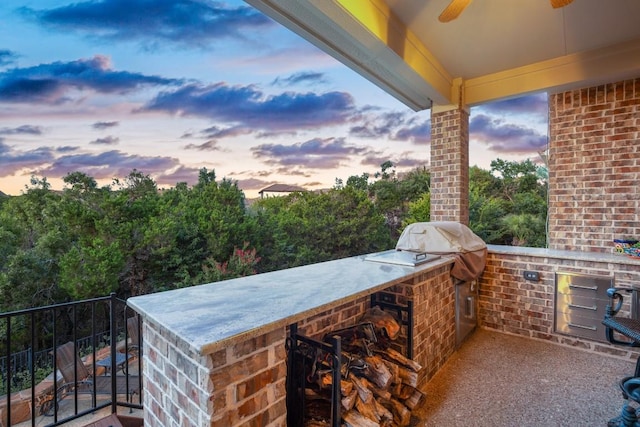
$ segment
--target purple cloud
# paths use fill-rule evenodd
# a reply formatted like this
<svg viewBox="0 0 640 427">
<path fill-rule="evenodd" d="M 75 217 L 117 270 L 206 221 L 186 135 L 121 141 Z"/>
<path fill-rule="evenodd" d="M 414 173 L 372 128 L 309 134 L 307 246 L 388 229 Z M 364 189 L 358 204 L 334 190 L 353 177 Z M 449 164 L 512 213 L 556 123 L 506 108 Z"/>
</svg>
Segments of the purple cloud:
<svg viewBox="0 0 640 427">
<path fill-rule="evenodd" d="M 422 144 L 430 142 L 431 125 L 430 119 L 423 120 L 414 116 L 412 117 L 403 112 L 396 112 L 380 113 L 368 109 L 361 124 L 350 127 L 349 135 L 362 138 L 373 139 L 386 138 L 395 140 L 408 141 L 418 144 Z"/>
<path fill-rule="evenodd" d="M 55 150 L 49 147 L 41 147 L 33 150 L 23 151 L 18 151 L 6 144 L 0 138 L 0 176 L 10 176 L 24 168 L 30 172 L 35 170 L 43 164 L 53 161 L 55 157 Z"/>
<path fill-rule="evenodd" d="M 107 179 L 127 176 L 132 170 L 136 169 L 152 176 L 162 174 L 180 165 L 178 159 L 170 157 L 130 155 L 116 150 L 99 153 L 88 153 L 69 155 L 59 157 L 50 162 L 37 168 L 38 174 L 49 177 L 65 177 L 69 172 L 80 171 L 85 173 L 96 179 Z"/>
<path fill-rule="evenodd" d="M 203 137 L 208 138 L 217 139 L 233 137 L 243 135 L 251 134 L 253 131 L 249 128 L 237 126 L 235 127 L 222 128 L 217 126 L 212 126 L 203 130 L 199 132 Z"/>
<path fill-rule="evenodd" d="M 0 128 L 0 135 L 16 135 L 20 134 L 33 135 L 41 135 L 43 132 L 42 128 L 38 126 L 28 125 L 24 125 L 14 128 Z"/>
<path fill-rule="evenodd" d="M 22 13 L 37 20 L 40 24 L 60 30 L 84 33 L 90 36 L 112 39 L 129 40 L 144 40 L 152 43 L 156 46 L 168 43 L 190 47 L 207 45 L 211 40 L 231 37 L 244 38 L 245 34 L 263 30 L 275 26 L 274 22 L 251 7 L 243 6 L 235 8 L 228 8 L 217 2 L 206 2 L 194 0 L 97 0 L 72 3 L 57 8 L 37 10 L 25 7 L 21 9 Z"/>
<path fill-rule="evenodd" d="M 347 161 L 350 156 L 366 154 L 369 150 L 368 148 L 347 144 L 343 138 L 315 138 L 304 142 L 291 145 L 275 144 L 265 144 L 250 148 L 254 157 L 262 160 L 266 163 L 272 165 L 290 166 L 301 165 L 311 168 L 328 169 L 340 166 L 342 162 Z"/>
<path fill-rule="evenodd" d="M 205 86 L 191 84 L 174 91 L 161 93 L 142 109 L 150 111 L 165 111 L 173 114 L 206 117 L 212 119 L 255 129 L 290 131 L 302 128 L 317 128 L 346 122 L 354 111 L 354 99 L 346 92 L 330 92 L 322 94 L 285 92 L 278 95 L 266 95 L 254 86 L 231 86 L 221 83 Z"/>
<path fill-rule="evenodd" d="M 106 136 L 108 137 L 100 138 L 96 139 L 90 142 L 90 144 L 99 145 L 115 145 L 119 143 L 120 139 L 120 138 L 112 136 Z"/>
<path fill-rule="evenodd" d="M 218 146 L 218 142 L 214 140 L 209 140 L 201 144 L 189 144 L 184 147 L 184 148 L 188 150 L 209 151 L 222 151 L 222 149 Z"/>
<path fill-rule="evenodd" d="M 416 144 L 428 144 L 431 140 L 431 123 L 430 119 L 422 121 L 413 118 L 407 125 L 402 127 L 397 130 L 394 136 L 396 140 L 410 141 Z"/>
<path fill-rule="evenodd" d="M 349 135 L 364 138 L 387 138 L 392 136 L 397 128 L 405 123 L 405 114 L 397 112 L 380 113 L 368 107 L 363 111 L 367 113 L 364 117 L 361 124 L 351 127 L 349 131 Z"/>
<path fill-rule="evenodd" d="M 0 73 L 0 102 L 37 102 L 49 104 L 55 104 L 67 101 L 66 94 L 72 90 L 89 90 L 101 93 L 107 93 L 124 94 L 148 86 L 162 86 L 178 84 L 182 82 L 175 79 L 168 79 L 157 76 L 148 76 L 143 74 L 112 70 L 110 61 L 106 56 L 97 55 L 90 59 L 84 59 L 68 62 L 57 62 L 24 68 L 14 68 Z"/>
<path fill-rule="evenodd" d="M 277 86 L 292 86 L 298 84 L 309 84 L 324 83 L 325 81 L 324 74 L 316 72 L 299 72 L 283 78 L 277 77 L 272 83 L 272 85 Z"/>
<path fill-rule="evenodd" d="M 193 185 L 197 183 L 199 178 L 199 168 L 187 167 L 182 165 L 172 171 L 167 173 L 162 173 L 156 176 L 155 180 L 157 184 L 162 185 L 174 186 L 178 183 L 183 182 L 187 183 L 189 185 Z"/>
<path fill-rule="evenodd" d="M 506 123 L 502 120 L 498 119 L 493 119 L 486 115 L 480 114 L 473 117 L 470 121 L 469 127 L 470 137 L 489 146 L 491 150 L 501 153 L 528 153 L 537 152 L 544 149 L 547 145 L 548 141 L 547 136 L 541 134 L 536 130 L 518 125 Z"/>
<path fill-rule="evenodd" d="M 101 130 L 117 126 L 119 125 L 119 122 L 115 121 L 102 121 L 92 124 L 92 128 L 93 128 L 97 130 Z"/>
</svg>

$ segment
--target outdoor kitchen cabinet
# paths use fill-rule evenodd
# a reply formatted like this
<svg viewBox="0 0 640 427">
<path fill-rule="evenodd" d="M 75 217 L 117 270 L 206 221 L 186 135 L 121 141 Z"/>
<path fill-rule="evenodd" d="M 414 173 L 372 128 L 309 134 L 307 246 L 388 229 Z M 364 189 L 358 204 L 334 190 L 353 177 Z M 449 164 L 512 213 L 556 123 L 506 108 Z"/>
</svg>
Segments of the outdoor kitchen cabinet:
<svg viewBox="0 0 640 427">
<path fill-rule="evenodd" d="M 555 330 L 560 333 L 603 342 L 607 342 L 605 332 L 605 328 L 602 322 L 608 301 L 607 290 L 615 284 L 612 276 L 600 276 L 581 274 L 557 272 L 555 276 L 556 291 L 555 310 Z"/>
</svg>

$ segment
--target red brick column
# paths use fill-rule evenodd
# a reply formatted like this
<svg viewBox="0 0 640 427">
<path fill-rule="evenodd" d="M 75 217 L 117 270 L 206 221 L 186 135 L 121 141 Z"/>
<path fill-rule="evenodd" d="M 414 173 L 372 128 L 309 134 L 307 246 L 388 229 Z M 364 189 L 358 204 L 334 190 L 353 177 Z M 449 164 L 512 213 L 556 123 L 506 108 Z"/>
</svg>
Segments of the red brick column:
<svg viewBox="0 0 640 427">
<path fill-rule="evenodd" d="M 551 95 L 549 99 L 550 122 L 549 179 L 549 245 L 551 249 L 576 250 L 591 252 L 613 252 L 613 238 L 640 236 L 640 149 L 640 78 L 620 82 Z"/>
<path fill-rule="evenodd" d="M 431 212 L 430 221 L 457 221 L 467 226 L 469 222 L 469 112 L 462 107 L 440 112 L 431 112 Z"/>
</svg>

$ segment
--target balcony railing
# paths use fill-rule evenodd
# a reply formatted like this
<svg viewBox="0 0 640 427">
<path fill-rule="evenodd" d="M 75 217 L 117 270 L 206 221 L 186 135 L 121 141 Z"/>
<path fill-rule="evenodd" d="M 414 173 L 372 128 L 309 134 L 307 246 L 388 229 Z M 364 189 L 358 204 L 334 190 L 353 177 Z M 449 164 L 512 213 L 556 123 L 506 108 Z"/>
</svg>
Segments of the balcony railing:
<svg viewBox="0 0 640 427">
<path fill-rule="evenodd" d="M 0 314 L 0 426 L 22 425 L 57 426 L 87 415 L 102 411 L 116 413 L 119 406 L 142 410 L 142 370 L 140 320 L 136 312 L 127 307 L 126 301 L 111 296 L 23 310 Z"/>
</svg>

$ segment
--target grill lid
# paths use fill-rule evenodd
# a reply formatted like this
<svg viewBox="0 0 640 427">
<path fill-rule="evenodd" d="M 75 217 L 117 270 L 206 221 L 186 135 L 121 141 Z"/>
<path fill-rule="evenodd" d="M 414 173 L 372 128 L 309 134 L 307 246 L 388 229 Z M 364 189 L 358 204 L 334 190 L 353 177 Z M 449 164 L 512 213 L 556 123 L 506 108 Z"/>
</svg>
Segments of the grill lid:
<svg viewBox="0 0 640 427">
<path fill-rule="evenodd" d="M 471 231 L 467 226 L 456 222 L 442 221 L 438 222 L 424 222 L 414 223 L 407 226 L 402 233 L 396 245 L 396 249 L 418 252 L 439 253 L 462 253 L 478 251 L 486 248 L 485 242 Z"/>
<path fill-rule="evenodd" d="M 401 235 L 396 245 L 396 249 L 405 251 L 424 252 L 435 254 L 450 254 L 455 258 L 451 273 L 454 278 L 464 281 L 476 280 L 485 268 L 487 252 L 487 247 L 484 241 L 476 235 L 465 225 L 455 222 L 442 221 L 440 222 L 424 222 L 411 224 L 407 226 Z"/>
</svg>

